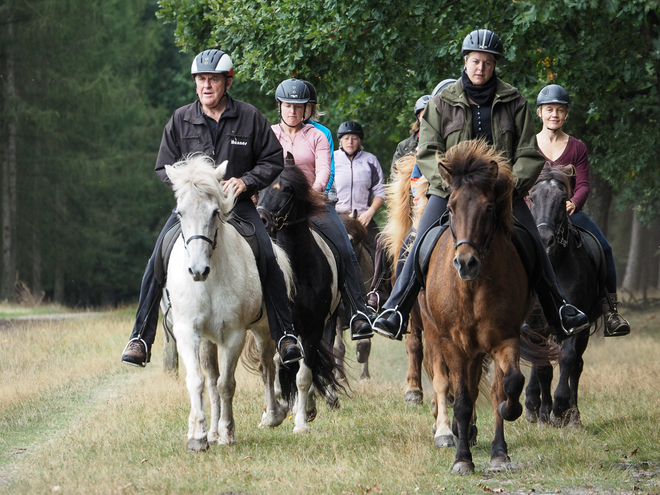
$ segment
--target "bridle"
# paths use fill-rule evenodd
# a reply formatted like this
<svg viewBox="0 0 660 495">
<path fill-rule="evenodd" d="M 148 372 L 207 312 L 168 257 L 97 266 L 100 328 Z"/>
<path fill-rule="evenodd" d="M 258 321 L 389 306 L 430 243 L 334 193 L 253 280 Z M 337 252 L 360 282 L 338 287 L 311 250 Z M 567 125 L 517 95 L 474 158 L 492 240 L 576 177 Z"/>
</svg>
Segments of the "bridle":
<svg viewBox="0 0 660 495">
<path fill-rule="evenodd" d="M 301 223 L 307 221 L 306 216 L 295 220 L 289 220 L 288 218 L 294 206 L 293 201 L 295 199 L 293 195 L 291 195 L 277 212 L 272 213 L 262 206 L 257 206 L 257 210 L 260 211 L 266 212 L 270 218 L 272 223 L 272 227 L 274 231 L 278 231 L 285 227 Z"/>
<path fill-rule="evenodd" d="M 555 228 L 554 226 L 548 223 L 544 222 L 537 224 L 537 229 L 544 227 L 548 228 L 552 231 L 556 241 L 559 245 L 565 248 L 568 243 L 568 216 L 565 212 L 558 227 Z"/>
<path fill-rule="evenodd" d="M 451 220 L 453 213 L 449 210 L 449 228 L 452 235 L 454 251 L 456 251 L 459 246 L 463 244 L 467 244 L 477 251 L 480 261 L 483 262 L 489 251 L 494 236 L 499 224 L 495 208 L 493 208 L 493 227 L 485 241 L 481 246 L 477 243 L 469 239 L 465 238 L 457 241 L 457 239 L 453 229 Z"/>
<path fill-rule="evenodd" d="M 213 252 L 217 246 L 217 242 L 218 232 L 219 228 L 217 226 L 216 228 L 213 239 L 201 234 L 195 234 L 186 239 L 183 233 L 183 228 L 181 231 L 181 236 L 184 242 L 184 246 L 187 250 L 189 243 L 193 240 L 199 239 L 210 244 Z M 217 215 L 219 219 L 219 213 L 216 213 L 216 217 Z"/>
</svg>

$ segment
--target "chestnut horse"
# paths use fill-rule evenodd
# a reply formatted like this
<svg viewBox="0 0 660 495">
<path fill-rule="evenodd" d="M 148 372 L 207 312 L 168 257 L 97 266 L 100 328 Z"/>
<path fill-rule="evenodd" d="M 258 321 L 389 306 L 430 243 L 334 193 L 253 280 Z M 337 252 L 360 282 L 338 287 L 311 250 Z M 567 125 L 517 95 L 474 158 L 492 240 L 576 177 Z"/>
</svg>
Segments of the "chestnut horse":
<svg viewBox="0 0 660 495">
<path fill-rule="evenodd" d="M 454 393 L 454 428 L 458 441 L 453 471 L 462 474 L 472 473 L 474 469 L 470 447 L 470 437 L 484 359 L 489 355 L 495 364 L 490 396 L 495 419 L 495 432 L 491 447 L 491 470 L 511 468 L 504 432 L 503 420 L 513 421 L 522 415 L 523 408 L 519 400 L 525 380 L 519 366 L 521 327 L 530 311 L 534 300 L 525 269 L 513 241 L 512 195 L 514 184 L 511 168 L 501 154 L 482 141 L 466 141 L 448 150 L 439 165 L 440 172 L 451 192 L 448 200 L 449 228 L 438 240 L 430 259 L 426 288 L 419 297 L 425 336 L 426 356 L 433 371 L 432 381 L 436 397 L 446 397 L 449 384 L 446 379 L 447 370 Z M 438 416 L 436 427 L 442 421 Z"/>
</svg>

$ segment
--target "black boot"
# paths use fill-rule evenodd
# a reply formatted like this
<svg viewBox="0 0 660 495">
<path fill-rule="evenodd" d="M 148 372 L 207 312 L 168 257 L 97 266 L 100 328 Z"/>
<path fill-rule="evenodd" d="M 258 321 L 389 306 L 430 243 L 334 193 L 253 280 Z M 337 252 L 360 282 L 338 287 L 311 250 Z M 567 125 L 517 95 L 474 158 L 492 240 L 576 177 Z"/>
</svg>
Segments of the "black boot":
<svg viewBox="0 0 660 495">
<path fill-rule="evenodd" d="M 371 323 L 367 315 L 360 311 L 356 311 L 352 317 L 350 323 L 351 336 L 352 340 L 358 340 L 367 339 L 373 337 L 374 333 Z"/>
<path fill-rule="evenodd" d="M 576 307 L 568 303 L 564 300 L 562 305 L 559 310 L 560 323 L 564 332 L 568 335 L 574 335 L 590 327 L 590 323 L 588 317 Z"/>
<path fill-rule="evenodd" d="M 395 309 L 384 309 L 379 315 L 375 317 L 372 326 L 373 330 L 377 333 L 388 338 L 401 341 L 407 325 L 407 319 L 398 309 L 394 308 Z"/>
<path fill-rule="evenodd" d="M 280 361 L 285 365 L 299 361 L 304 358 L 304 352 L 301 343 L 295 335 L 291 334 L 286 334 L 278 341 L 278 353 L 280 357 Z"/>
</svg>

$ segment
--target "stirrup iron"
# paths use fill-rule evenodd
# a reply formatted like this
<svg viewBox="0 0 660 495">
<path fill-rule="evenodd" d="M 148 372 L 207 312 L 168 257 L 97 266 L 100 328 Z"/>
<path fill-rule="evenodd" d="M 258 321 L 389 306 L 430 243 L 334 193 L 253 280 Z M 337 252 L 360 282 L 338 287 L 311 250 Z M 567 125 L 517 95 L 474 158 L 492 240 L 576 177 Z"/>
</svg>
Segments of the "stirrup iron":
<svg viewBox="0 0 660 495">
<path fill-rule="evenodd" d="M 282 360 L 282 356 L 280 354 L 280 360 L 284 366 L 304 359 L 305 355 L 304 349 L 301 342 L 295 334 L 287 334 L 285 333 L 278 342 L 277 347 L 278 355 L 279 353 L 280 345 L 283 339 L 288 337 L 292 337 L 296 342 L 301 352 L 301 358 L 293 359 L 285 361 Z"/>
<path fill-rule="evenodd" d="M 566 335 L 572 336 L 588 328 L 591 324 L 588 320 L 587 323 L 577 327 L 570 329 L 565 329 L 562 316 L 562 311 L 566 308 L 573 308 L 579 314 L 586 315 L 580 310 L 575 306 L 569 303 L 564 300 L 562 305 L 559 310 L 560 322 L 562 329 Z"/>
<path fill-rule="evenodd" d="M 368 316 L 363 312 L 358 310 L 354 314 L 351 319 L 349 323 L 349 328 L 351 331 L 351 340 L 355 341 L 356 340 L 362 340 L 370 338 L 374 335 L 373 327 Z M 354 335 L 353 336 L 352 327 L 353 322 L 360 314 L 364 318 L 366 323 L 370 326 L 372 330 L 370 334 L 360 335 L 356 339 Z"/>
<path fill-rule="evenodd" d="M 399 319 L 399 327 L 397 332 L 394 336 L 380 329 L 372 323 L 372 328 L 375 332 L 392 340 L 401 340 L 403 333 L 403 323 L 404 319 L 402 314 L 397 307 L 389 309 L 390 308 L 386 309 L 377 317 L 385 319 L 385 315 L 392 313 L 398 315 Z"/>
</svg>

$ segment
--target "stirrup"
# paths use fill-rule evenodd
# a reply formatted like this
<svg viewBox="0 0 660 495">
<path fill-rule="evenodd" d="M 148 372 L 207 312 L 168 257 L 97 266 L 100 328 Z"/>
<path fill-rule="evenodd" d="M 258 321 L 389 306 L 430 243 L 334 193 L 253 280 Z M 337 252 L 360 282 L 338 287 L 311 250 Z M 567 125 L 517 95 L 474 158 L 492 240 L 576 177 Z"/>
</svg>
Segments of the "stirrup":
<svg viewBox="0 0 660 495">
<path fill-rule="evenodd" d="M 288 337 L 292 337 L 296 342 L 301 352 L 301 356 L 299 358 L 287 360 L 287 361 L 282 360 L 282 357 L 280 353 L 280 360 L 284 366 L 304 359 L 305 355 L 304 349 L 301 342 L 295 334 L 287 334 L 285 333 L 278 342 L 277 347 L 278 355 L 279 353 L 280 345 L 283 339 Z"/>
<path fill-rule="evenodd" d="M 375 332 L 392 340 L 402 340 L 403 330 L 403 317 L 397 306 L 397 307 L 389 309 L 385 309 L 372 324 L 372 328 Z M 397 333 L 393 335 L 383 330 L 378 328 L 375 324 L 379 318 L 385 319 L 385 315 L 389 313 L 395 313 L 399 318 L 399 327 Z"/>
<path fill-rule="evenodd" d="M 584 313 L 575 306 L 563 300 L 563 304 L 559 310 L 560 322 L 562 329 L 566 335 L 572 336 L 588 328 L 591 324 L 587 318 L 587 323 L 577 327 L 570 329 L 565 329 L 562 316 L 562 311 L 566 308 L 573 308 L 579 314 L 586 316 Z"/>
<path fill-rule="evenodd" d="M 370 339 L 374 335 L 373 328 L 371 324 L 371 320 L 369 318 L 365 313 L 358 310 L 352 317 L 349 323 L 349 328 L 351 331 L 351 340 L 355 341 L 356 340 Z M 364 317 L 365 321 L 370 327 L 372 329 L 371 333 L 367 334 L 358 334 L 357 336 L 353 335 L 352 328 L 353 321 L 360 315 Z"/>
<path fill-rule="evenodd" d="M 367 294 L 366 299 L 369 302 L 369 298 L 372 294 L 376 296 L 376 300 L 377 300 L 376 304 L 376 308 L 374 308 L 368 304 L 367 303 L 367 308 L 373 310 L 376 314 L 380 308 L 380 297 L 377 291 L 377 290 L 374 289 Z"/>
<path fill-rule="evenodd" d="M 142 367 L 146 367 L 146 365 L 150 360 L 150 352 L 149 347 L 144 340 L 140 337 L 136 337 L 129 340 L 126 345 L 122 353 L 122 358 L 126 351 L 127 349 L 132 342 L 137 341 L 141 342 L 144 346 L 145 352 L 145 361 L 141 364 L 136 364 L 131 362 L 125 361 L 122 359 L 122 363 L 133 366 Z"/>
</svg>

